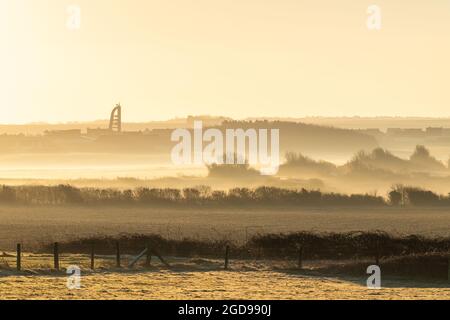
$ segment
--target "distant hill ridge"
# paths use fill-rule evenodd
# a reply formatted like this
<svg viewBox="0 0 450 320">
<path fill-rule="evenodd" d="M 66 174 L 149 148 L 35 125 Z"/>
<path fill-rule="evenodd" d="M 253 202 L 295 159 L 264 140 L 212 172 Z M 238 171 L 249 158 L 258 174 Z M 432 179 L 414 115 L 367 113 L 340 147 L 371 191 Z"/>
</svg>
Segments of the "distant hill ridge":
<svg viewBox="0 0 450 320">
<path fill-rule="evenodd" d="M 78 152 L 91 151 L 106 152 L 134 152 L 157 153 L 169 153 L 173 145 L 170 138 L 172 128 L 189 128 L 194 119 L 190 117 L 187 122 L 171 123 L 124 123 L 122 126 L 124 131 L 143 131 L 143 135 L 118 135 L 104 136 L 87 141 L 81 137 L 77 140 L 73 136 L 69 139 L 63 136 L 43 136 L 42 132 L 46 130 L 57 130 L 80 129 L 91 127 L 92 123 L 79 124 L 45 125 L 19 126 L 14 129 L 21 128 L 27 136 L 0 136 L 0 145 L 4 153 L 11 152 Z M 242 128 L 243 129 L 280 129 L 280 150 L 283 154 L 288 151 L 300 152 L 339 153 L 351 153 L 361 150 L 369 150 L 379 146 L 375 138 L 360 132 L 353 130 L 284 121 L 250 121 L 224 120 L 217 123 L 217 119 L 210 118 L 204 123 L 204 127 L 215 127 L 221 130 Z M 5 128 L 0 125 L 0 132 Z M 40 129 L 39 135 L 35 134 Z"/>
<path fill-rule="evenodd" d="M 412 117 L 359 117 L 357 116 L 351 117 L 250 117 L 239 120 L 234 120 L 228 117 L 220 116 L 201 115 L 195 116 L 183 117 L 160 121 L 124 122 L 123 125 L 126 130 L 140 130 L 160 128 L 172 128 L 184 125 L 189 125 L 195 119 L 203 120 L 206 123 L 213 123 L 218 124 L 223 121 L 260 121 L 300 123 L 351 129 L 360 129 L 377 128 L 383 130 L 390 128 L 420 128 L 424 129 L 428 127 L 450 127 L 450 118 Z M 8 133 L 11 134 L 23 133 L 28 134 L 40 134 L 47 130 L 77 129 L 78 128 L 85 129 L 89 127 L 107 127 L 109 123 L 109 119 L 100 119 L 93 121 L 78 121 L 62 123 L 48 123 L 42 122 L 23 124 L 0 124 L 0 134 Z"/>
</svg>

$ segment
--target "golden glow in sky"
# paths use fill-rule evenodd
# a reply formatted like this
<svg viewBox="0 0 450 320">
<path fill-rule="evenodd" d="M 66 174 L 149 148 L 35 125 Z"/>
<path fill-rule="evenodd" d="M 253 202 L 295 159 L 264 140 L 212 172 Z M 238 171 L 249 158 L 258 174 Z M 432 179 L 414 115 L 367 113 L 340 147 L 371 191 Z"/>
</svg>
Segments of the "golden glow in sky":
<svg viewBox="0 0 450 320">
<path fill-rule="evenodd" d="M 115 103 L 120 102 L 124 105 L 124 121 L 158 120 L 193 114 L 223 115 L 239 118 L 250 116 L 374 116 L 378 115 L 423 116 L 450 116 L 450 62 L 450 1 L 383 0 L 375 1 L 382 11 L 382 29 L 370 32 L 366 27 L 367 9 L 374 1 L 274 0 L 70 0 L 0 0 L 0 71 L 1 123 L 52 122 L 105 119 Z M 80 29 L 72 30 L 67 27 L 69 16 L 67 9 L 70 4 L 81 8 Z"/>
</svg>

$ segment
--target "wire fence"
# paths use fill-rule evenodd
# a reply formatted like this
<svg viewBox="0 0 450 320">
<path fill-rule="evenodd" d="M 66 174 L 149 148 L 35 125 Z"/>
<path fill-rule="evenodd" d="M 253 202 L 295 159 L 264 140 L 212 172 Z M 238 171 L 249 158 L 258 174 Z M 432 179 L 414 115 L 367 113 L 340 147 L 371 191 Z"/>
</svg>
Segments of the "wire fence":
<svg viewBox="0 0 450 320">
<path fill-rule="evenodd" d="M 157 268 L 172 270 L 179 269 L 181 264 L 190 263 L 192 271 L 193 264 L 206 266 L 211 270 L 232 269 L 236 267 L 253 267 L 258 263 L 264 262 L 266 267 L 269 265 L 299 270 L 346 271 L 362 275 L 368 266 L 373 265 L 381 266 L 392 274 L 422 276 L 450 280 L 450 252 L 447 247 L 437 248 L 431 252 L 423 245 L 414 255 L 406 252 L 391 256 L 389 251 L 378 238 L 370 239 L 365 243 L 360 243 L 356 246 L 336 245 L 331 247 L 316 245 L 311 241 L 298 242 L 290 246 L 265 245 L 261 243 L 257 246 L 240 246 L 223 241 L 205 243 L 185 240 L 160 242 L 162 238 L 129 237 L 116 240 L 112 238 L 88 239 L 77 242 L 48 244 L 35 253 L 27 251 L 21 243 L 16 244 L 16 251 L 3 252 L 0 256 L 0 270 L 5 270 L 38 274 L 45 272 L 55 273 L 63 271 L 69 266 L 75 265 L 83 269 L 94 271 L 102 270 L 117 271 Z"/>
</svg>

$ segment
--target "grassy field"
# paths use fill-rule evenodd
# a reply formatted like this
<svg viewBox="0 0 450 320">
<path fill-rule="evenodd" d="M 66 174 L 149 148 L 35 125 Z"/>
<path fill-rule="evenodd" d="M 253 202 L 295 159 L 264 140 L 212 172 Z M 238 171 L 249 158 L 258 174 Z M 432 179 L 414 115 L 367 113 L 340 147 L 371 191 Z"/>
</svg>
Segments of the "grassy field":
<svg viewBox="0 0 450 320">
<path fill-rule="evenodd" d="M 153 260 L 151 270 L 142 267 L 118 269 L 114 267 L 114 256 L 97 257 L 96 272 L 89 271 L 89 259 L 88 255 L 61 253 L 61 268 L 78 264 L 82 269 L 81 289 L 69 290 L 66 285 L 68 276 L 63 272 L 52 271 L 52 254 L 30 253 L 43 245 L 55 241 L 67 241 L 84 237 L 103 235 L 117 236 L 122 233 L 155 233 L 171 239 L 191 238 L 244 241 L 257 233 L 307 231 L 325 231 L 342 232 L 360 230 L 379 230 L 401 234 L 417 234 L 429 236 L 449 236 L 450 213 L 444 208 L 353 208 L 301 209 L 283 208 L 278 210 L 258 209 L 215 209 L 120 207 L 88 207 L 2 206 L 0 210 L 0 249 L 7 252 L 6 257 L 0 259 L 0 299 L 7 299 L 446 299 L 450 299 L 450 287 L 446 281 L 422 280 L 404 278 L 382 277 L 382 290 L 367 289 L 364 260 L 356 275 L 319 272 L 318 266 L 319 262 L 305 261 L 303 272 L 295 269 L 296 261 L 277 261 L 273 264 L 267 261 L 250 260 L 240 261 L 232 259 L 230 271 L 223 271 L 223 259 L 183 258 L 164 257 L 170 260 L 171 269 L 165 268 Z M 14 249 L 17 242 L 23 243 L 23 273 L 15 271 Z M 124 254 L 122 263 L 125 267 L 132 257 Z"/>
<path fill-rule="evenodd" d="M 67 276 L 63 271 L 57 272 L 51 270 L 52 259 L 51 255 L 25 254 L 24 255 L 24 268 L 35 266 L 20 273 L 4 265 L 0 270 L 0 299 L 188 299 L 369 299 L 450 299 L 450 286 L 444 282 L 422 281 L 394 278 L 382 278 L 382 290 L 367 289 L 365 277 L 328 275 L 314 273 L 315 263 L 306 263 L 303 271 L 295 270 L 295 262 L 247 261 L 232 260 L 229 272 L 223 270 L 223 261 L 207 259 L 190 259 L 168 258 L 171 265 L 170 271 L 155 260 L 149 270 L 139 266 L 133 269 L 115 269 L 113 256 L 102 256 L 97 264 L 95 272 L 88 270 L 89 258 L 85 255 L 63 255 L 61 261 L 62 266 L 79 265 L 81 269 L 81 289 L 67 289 Z M 125 255 L 124 265 L 131 258 Z M 3 259 L 13 264 L 13 259 Z"/>
<path fill-rule="evenodd" d="M 310 209 L 306 208 L 257 209 L 211 209 L 127 207 L 73 207 L 17 206 L 1 206 L 0 211 L 0 250 L 14 250 L 16 242 L 21 242 L 28 251 L 45 242 L 62 241 L 95 235 L 116 235 L 122 233 L 155 233 L 171 239 L 179 239 L 186 237 L 203 239 L 227 239 L 237 241 L 244 241 L 256 233 L 307 231 L 331 231 L 335 232 L 381 230 L 392 233 L 409 234 L 420 234 L 430 236 L 449 236 L 450 215 L 447 208 L 334 208 Z"/>
<path fill-rule="evenodd" d="M 156 202 L 119 202 L 115 207 L 109 202 L 63 202 L 53 191 L 62 191 L 71 195 L 70 188 L 63 186 L 55 189 L 37 188 L 25 188 L 19 193 L 28 200 L 19 205 L 0 205 L 0 299 L 446 299 L 450 299 L 450 287 L 448 281 L 448 240 L 439 237 L 450 237 L 450 215 L 447 207 L 394 207 L 385 203 L 361 207 L 359 202 L 351 202 L 351 207 L 323 205 L 319 203 L 318 207 L 294 206 L 279 199 L 275 206 L 270 202 L 264 207 L 259 203 L 245 202 L 240 204 L 224 202 L 222 206 L 208 206 L 196 200 L 183 201 L 164 207 L 158 207 Z M 164 266 L 152 259 L 152 266 L 127 267 L 129 262 L 147 245 L 170 261 L 170 266 Z M 382 290 L 371 290 L 366 287 L 366 268 L 379 261 L 382 268 Z M 71 265 L 82 267 L 82 287 L 78 290 L 68 290 L 65 268 Z M 56 240 L 60 245 L 61 271 L 53 270 L 53 244 Z M 22 243 L 22 272 L 15 271 L 15 245 Z M 122 268 L 116 268 L 114 254 L 117 240 L 121 243 Z M 226 244 L 230 247 L 231 270 L 224 271 L 223 255 Z M 90 270 L 89 253 L 93 244 L 96 251 L 96 271 Z M 159 241 L 149 243 L 150 235 Z M 383 231 L 371 233 L 353 231 Z M 300 271 L 299 256 L 303 267 Z M 38 202 L 43 198 L 50 202 Z"/>
<path fill-rule="evenodd" d="M 2 299 L 147 299 L 151 300 L 168 299 L 320 299 L 328 300 L 335 299 L 367 299 L 371 300 L 380 299 L 435 299 L 446 300 L 450 299 L 450 288 L 431 287 L 427 284 L 420 285 L 401 282 L 393 280 L 386 282 L 387 287 L 377 290 L 370 290 L 361 284 L 362 279 L 350 279 L 346 280 L 330 278 L 321 278 L 266 271 L 254 272 L 216 272 L 185 273 L 165 272 L 151 273 L 109 273 L 89 275 L 82 278 L 82 288 L 78 290 L 68 290 L 66 286 L 66 279 L 61 277 L 42 276 L 14 277 L 3 278 L 0 284 L 0 295 Z"/>
</svg>

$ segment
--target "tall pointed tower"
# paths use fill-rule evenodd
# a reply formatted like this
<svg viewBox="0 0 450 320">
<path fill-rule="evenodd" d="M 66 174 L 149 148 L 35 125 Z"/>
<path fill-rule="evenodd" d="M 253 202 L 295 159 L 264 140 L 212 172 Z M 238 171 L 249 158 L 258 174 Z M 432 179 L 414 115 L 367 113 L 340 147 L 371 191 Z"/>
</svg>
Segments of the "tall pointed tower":
<svg viewBox="0 0 450 320">
<path fill-rule="evenodd" d="M 112 132 L 121 133 L 122 131 L 121 112 L 121 105 L 119 104 L 117 104 L 113 110 L 112 110 L 110 119 L 109 130 Z"/>
</svg>

